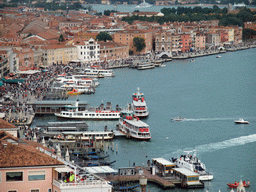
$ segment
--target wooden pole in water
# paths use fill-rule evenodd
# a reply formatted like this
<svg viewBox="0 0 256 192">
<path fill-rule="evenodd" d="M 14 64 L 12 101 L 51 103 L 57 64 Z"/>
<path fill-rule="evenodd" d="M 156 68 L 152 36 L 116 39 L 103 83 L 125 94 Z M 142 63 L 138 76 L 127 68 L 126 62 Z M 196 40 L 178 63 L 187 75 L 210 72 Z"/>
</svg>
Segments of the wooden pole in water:
<svg viewBox="0 0 256 192">
<path fill-rule="evenodd" d="M 118 144 L 116 144 L 116 153 L 118 153 Z"/>
</svg>

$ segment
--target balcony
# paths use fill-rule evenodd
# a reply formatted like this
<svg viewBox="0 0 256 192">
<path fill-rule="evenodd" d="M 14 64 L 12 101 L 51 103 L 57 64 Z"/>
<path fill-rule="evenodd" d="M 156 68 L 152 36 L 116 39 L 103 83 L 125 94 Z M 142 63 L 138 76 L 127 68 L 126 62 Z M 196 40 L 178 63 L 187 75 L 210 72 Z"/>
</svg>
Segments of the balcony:
<svg viewBox="0 0 256 192">
<path fill-rule="evenodd" d="M 62 192 L 69 191 L 69 192 L 72 191 L 81 192 L 85 190 L 92 189 L 103 189 L 103 188 L 107 189 L 111 189 L 113 187 L 106 182 L 108 181 L 102 180 L 98 180 L 82 181 L 66 183 L 62 181 L 53 180 L 53 185 L 60 189 L 61 189 Z"/>
</svg>

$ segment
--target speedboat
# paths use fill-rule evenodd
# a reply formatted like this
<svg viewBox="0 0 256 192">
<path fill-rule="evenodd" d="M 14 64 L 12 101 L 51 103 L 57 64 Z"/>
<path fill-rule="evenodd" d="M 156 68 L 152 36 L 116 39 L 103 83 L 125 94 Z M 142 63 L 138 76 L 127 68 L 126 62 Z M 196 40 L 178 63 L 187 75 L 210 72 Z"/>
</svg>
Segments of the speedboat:
<svg viewBox="0 0 256 192">
<path fill-rule="evenodd" d="M 221 56 L 219 55 L 217 55 L 216 58 L 221 58 Z"/>
<path fill-rule="evenodd" d="M 170 119 L 173 121 L 185 121 L 186 119 L 187 118 L 183 118 L 180 116 L 178 117 Z"/>
<path fill-rule="evenodd" d="M 213 179 L 213 175 L 206 171 L 206 167 L 205 166 L 199 159 L 196 155 L 196 150 L 195 152 L 194 150 L 192 155 L 189 154 L 193 151 L 185 151 L 186 155 L 181 155 L 180 158 L 173 158 L 175 157 L 170 158 L 170 162 L 171 161 L 179 168 L 184 168 L 199 174 L 199 180 L 205 181 L 206 180 L 211 180 Z"/>
<path fill-rule="evenodd" d="M 191 59 L 190 62 L 195 62 L 195 59 Z"/>
<path fill-rule="evenodd" d="M 235 121 L 233 121 L 237 124 L 249 124 L 249 121 L 244 121 L 241 117 L 239 120 Z"/>
</svg>

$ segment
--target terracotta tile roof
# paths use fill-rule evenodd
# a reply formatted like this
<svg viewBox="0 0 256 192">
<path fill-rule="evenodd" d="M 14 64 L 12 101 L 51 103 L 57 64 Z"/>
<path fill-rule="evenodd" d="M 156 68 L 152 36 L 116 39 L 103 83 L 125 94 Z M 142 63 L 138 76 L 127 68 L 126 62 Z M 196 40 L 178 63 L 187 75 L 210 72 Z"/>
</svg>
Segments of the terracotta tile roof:
<svg viewBox="0 0 256 192">
<path fill-rule="evenodd" d="M 0 118 L 0 129 L 3 128 L 15 128 L 17 127 L 12 124 Z"/>
<path fill-rule="evenodd" d="M 100 47 L 102 50 L 105 45 L 105 48 L 109 48 L 120 47 L 128 46 L 129 45 L 124 45 L 119 43 L 113 42 L 108 42 L 101 41 L 97 42 L 100 44 Z"/>
<path fill-rule="evenodd" d="M 36 147 L 41 145 L 35 142 L 31 141 L 23 140 L 17 138 L 5 132 L 0 132 L 0 168 L 9 167 L 15 167 L 36 166 L 48 166 L 59 165 L 63 165 L 63 163 L 39 151 Z M 8 142 L 7 139 L 11 139 L 16 142 L 12 144 L 12 143 Z"/>
</svg>

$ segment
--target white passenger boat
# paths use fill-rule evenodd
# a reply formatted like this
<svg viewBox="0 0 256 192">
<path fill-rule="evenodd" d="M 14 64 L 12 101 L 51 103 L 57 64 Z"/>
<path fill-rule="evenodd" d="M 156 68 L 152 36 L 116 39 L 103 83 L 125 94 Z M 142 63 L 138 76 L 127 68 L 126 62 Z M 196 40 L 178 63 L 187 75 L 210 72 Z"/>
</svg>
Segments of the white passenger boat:
<svg viewBox="0 0 256 192">
<path fill-rule="evenodd" d="M 196 157 L 196 154 L 194 150 L 192 155 L 189 154 L 193 152 L 191 151 L 186 151 L 184 152 L 188 154 L 182 155 L 181 154 L 180 158 L 173 158 L 173 156 L 170 160 L 179 168 L 185 168 L 189 170 L 199 174 L 199 180 L 205 181 L 203 180 L 211 180 L 213 179 L 213 175 L 206 171 L 206 168 L 204 164 Z"/>
<path fill-rule="evenodd" d="M 241 117 L 239 120 L 233 121 L 237 124 L 249 124 L 249 121 L 244 121 Z"/>
<path fill-rule="evenodd" d="M 76 119 L 83 119 L 100 120 L 116 120 L 120 118 L 120 111 L 112 111 L 111 109 L 89 110 L 79 111 L 78 108 L 78 102 L 76 101 L 75 105 L 71 105 L 65 106 L 65 110 L 60 112 L 61 113 L 55 113 L 54 115 L 61 118 Z"/>
<path fill-rule="evenodd" d="M 135 7 L 138 8 L 147 8 L 153 6 L 150 4 L 145 2 L 147 1 L 143 0 L 144 1 Z"/>
<path fill-rule="evenodd" d="M 70 132 L 62 132 L 60 136 L 59 134 L 56 138 L 56 139 L 63 140 L 70 140 L 81 139 L 82 141 L 99 140 L 110 140 L 114 138 L 114 133 L 111 131 L 92 131 L 76 132 L 72 132 L 68 131 Z"/>
<path fill-rule="evenodd" d="M 56 80 L 57 82 L 61 83 L 68 84 L 72 82 L 74 84 L 81 85 L 85 85 L 89 87 L 89 86 L 94 87 L 98 86 L 99 84 L 99 83 L 96 78 L 88 78 L 88 76 L 86 75 L 71 75 L 67 76 L 64 74 L 60 75 L 56 78 Z"/>
<path fill-rule="evenodd" d="M 113 70 L 101 69 L 89 68 L 87 68 L 84 70 L 85 74 L 91 74 L 91 73 L 103 75 L 105 77 L 112 77 L 116 75 L 114 74 Z"/>
<path fill-rule="evenodd" d="M 133 93 L 132 98 L 132 109 L 134 113 L 137 117 L 146 117 L 150 114 L 149 113 L 145 99 L 144 94 L 142 93 L 140 93 L 140 88 L 137 88 L 137 93 Z"/>
<path fill-rule="evenodd" d="M 142 62 L 137 64 L 137 69 L 140 70 L 150 69 L 155 68 L 155 64 L 152 62 Z"/>
<path fill-rule="evenodd" d="M 216 58 L 221 58 L 221 56 L 219 55 L 217 55 Z"/>
<path fill-rule="evenodd" d="M 149 130 L 149 125 L 138 119 L 140 118 L 136 117 L 131 109 L 131 108 L 130 104 L 127 109 L 123 111 L 121 111 L 118 127 L 119 127 L 119 131 L 126 135 L 127 138 L 132 138 L 142 140 L 147 140 L 151 139 L 150 128 Z"/>
</svg>

